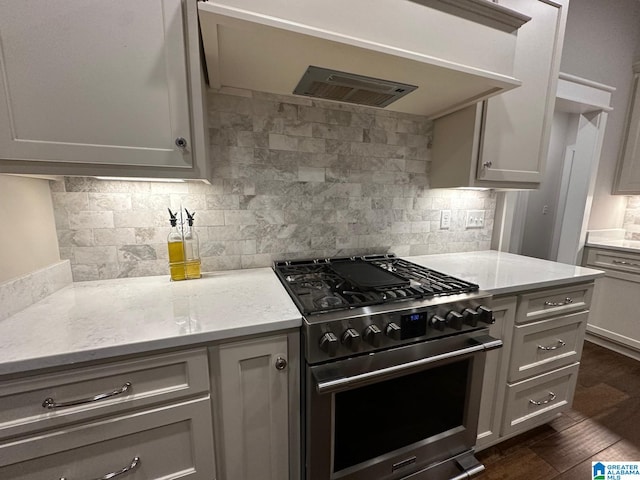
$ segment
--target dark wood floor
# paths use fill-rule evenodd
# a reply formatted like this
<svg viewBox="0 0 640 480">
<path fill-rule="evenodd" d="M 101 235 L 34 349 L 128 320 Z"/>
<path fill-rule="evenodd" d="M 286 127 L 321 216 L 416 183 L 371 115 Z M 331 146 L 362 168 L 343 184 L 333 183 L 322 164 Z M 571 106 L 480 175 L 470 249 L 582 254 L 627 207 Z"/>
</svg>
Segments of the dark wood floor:
<svg viewBox="0 0 640 480">
<path fill-rule="evenodd" d="M 631 359 L 590 343 L 586 342 L 581 363 L 573 408 L 552 422 L 478 453 L 477 457 L 486 467 L 486 471 L 478 478 L 484 480 L 536 480 L 541 479 L 574 480 L 591 478 L 591 462 L 596 460 L 603 461 L 640 461 L 640 362 Z"/>
</svg>

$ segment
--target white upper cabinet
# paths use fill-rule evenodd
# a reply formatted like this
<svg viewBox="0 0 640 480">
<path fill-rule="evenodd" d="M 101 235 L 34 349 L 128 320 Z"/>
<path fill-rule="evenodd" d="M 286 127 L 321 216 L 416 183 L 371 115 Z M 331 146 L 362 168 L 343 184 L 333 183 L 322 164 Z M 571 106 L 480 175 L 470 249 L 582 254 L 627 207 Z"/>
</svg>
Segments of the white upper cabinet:
<svg viewBox="0 0 640 480">
<path fill-rule="evenodd" d="M 614 194 L 635 195 L 640 194 L 640 93 L 639 89 L 640 77 L 640 62 L 633 65 L 634 75 L 629 108 L 628 112 L 626 130 L 618 166 L 618 172 L 614 187 Z"/>
<path fill-rule="evenodd" d="M 35 0 L 27 2 L 0 0 L 0 37 L 2 48 L 0 55 L 0 171 L 8 173 L 89 174 L 143 175 L 148 176 L 205 177 L 204 169 L 194 161 L 203 143 L 202 99 L 191 102 L 190 88 L 195 99 L 201 91 L 198 58 L 197 27 L 190 33 L 187 26 L 197 22 L 196 3 L 171 0 L 55 1 Z"/>
<path fill-rule="evenodd" d="M 531 20 L 519 29 L 515 56 L 514 75 L 522 81 L 521 87 L 438 119 L 434 123 L 431 178 L 431 187 L 495 187 L 536 188 L 542 178 L 547 155 L 567 11 L 567 1 L 519 0 L 502 0 L 501 4 L 531 16 Z"/>
<path fill-rule="evenodd" d="M 454 3 L 446 0 L 384 0 L 373 5 L 367 0 L 327 0 L 320 2 L 309 0 L 290 1 L 284 0 L 261 1 L 257 0 L 209 0 L 198 4 L 209 79 L 212 88 L 232 87 L 281 94 L 291 94 L 309 66 L 416 86 L 415 90 L 388 106 L 388 110 L 436 117 L 521 85 L 513 73 L 517 31 L 530 17 L 487 0 L 461 0 Z M 338 85 L 343 89 L 354 88 L 354 82 Z"/>
</svg>

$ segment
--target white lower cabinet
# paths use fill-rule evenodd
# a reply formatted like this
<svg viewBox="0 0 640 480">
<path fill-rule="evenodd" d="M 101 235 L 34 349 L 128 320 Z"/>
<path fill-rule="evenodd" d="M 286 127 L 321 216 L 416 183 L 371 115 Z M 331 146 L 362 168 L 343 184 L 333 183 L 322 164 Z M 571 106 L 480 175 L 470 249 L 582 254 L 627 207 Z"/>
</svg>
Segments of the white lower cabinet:
<svg viewBox="0 0 640 480">
<path fill-rule="evenodd" d="M 219 480 L 282 480 L 299 478 L 299 436 L 298 432 L 299 412 L 299 338 L 297 332 L 224 344 L 211 348 L 210 355 L 212 380 L 216 393 L 213 408 L 217 442 L 217 453 Z"/>
<path fill-rule="evenodd" d="M 213 434 L 206 349 L 199 349 L 149 356 L 27 377 L 22 379 L 0 380 L 2 387 L 0 398 L 0 478 L 16 480 L 81 480 L 113 477 L 120 471 L 130 480 L 168 480 L 172 479 L 211 480 L 215 478 Z"/>
<path fill-rule="evenodd" d="M 117 417 L 61 430 L 0 445 L 0 464 L 12 463 L 0 467 L 0 478 L 16 480 L 36 480 L 53 479 L 78 480 L 110 478 L 109 474 L 126 471 L 128 480 L 166 480 L 171 479 L 212 480 L 215 475 L 212 459 L 213 448 L 210 423 L 210 401 L 207 397 Z"/>
<path fill-rule="evenodd" d="M 608 342 L 612 342 L 612 346 L 627 354 L 640 353 L 640 322 L 636 313 L 637 307 L 637 300 L 640 290 L 640 254 L 595 248 L 585 248 L 586 266 L 603 270 L 605 271 L 605 277 L 598 280 L 598 284 L 594 294 L 593 309 L 587 329 L 588 333 Z"/>
<path fill-rule="evenodd" d="M 495 322 L 490 328 L 489 334 L 495 338 L 503 339 L 504 347 L 487 352 L 483 385 L 483 395 L 481 399 L 476 447 L 480 449 L 496 442 L 499 437 L 503 414 L 504 394 L 507 370 L 501 366 L 507 363 L 510 355 L 511 345 L 506 335 L 513 327 L 517 301 L 516 297 L 503 297 L 493 301 L 492 306 Z"/>
<path fill-rule="evenodd" d="M 504 421 L 502 434 L 506 435 L 523 432 L 551 420 L 559 413 L 570 407 L 576 386 L 579 363 L 576 362 L 570 365 L 518 383 L 508 384 L 505 404 Z"/>
<path fill-rule="evenodd" d="M 508 438 L 552 420 L 561 412 L 570 408 L 572 403 L 593 290 L 593 282 L 584 282 L 573 285 L 519 292 L 516 296 L 494 297 L 493 306 L 496 323 L 490 327 L 490 335 L 504 339 L 505 346 L 493 352 L 488 352 L 480 411 L 481 415 L 478 431 L 477 450 L 481 450 Z"/>
</svg>

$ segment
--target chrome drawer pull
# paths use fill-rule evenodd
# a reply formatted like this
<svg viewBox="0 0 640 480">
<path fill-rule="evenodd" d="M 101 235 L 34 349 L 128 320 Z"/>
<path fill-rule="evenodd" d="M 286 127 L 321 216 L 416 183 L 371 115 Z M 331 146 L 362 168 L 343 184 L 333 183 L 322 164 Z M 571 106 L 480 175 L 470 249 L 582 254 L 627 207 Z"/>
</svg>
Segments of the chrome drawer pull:
<svg viewBox="0 0 640 480">
<path fill-rule="evenodd" d="M 613 265 L 614 264 L 630 266 L 636 267 L 640 267 L 640 264 L 631 262 L 616 260 L 612 260 Z"/>
<path fill-rule="evenodd" d="M 141 461 L 140 457 L 135 456 L 129 465 L 125 467 L 118 471 L 109 473 L 99 478 L 95 478 L 94 480 L 109 480 L 116 477 L 134 470 L 140 465 Z M 58 480 L 68 480 L 64 477 L 62 477 Z"/>
<path fill-rule="evenodd" d="M 567 297 L 561 302 L 553 302 L 545 301 L 544 304 L 546 306 L 552 306 L 554 307 L 567 305 L 573 303 L 573 299 L 571 297 Z"/>
<path fill-rule="evenodd" d="M 548 394 L 548 398 L 545 400 L 540 401 L 536 401 L 531 399 L 529 399 L 529 403 L 530 403 L 537 406 L 544 405 L 549 403 L 556 399 L 556 394 L 550 391 Z"/>
<path fill-rule="evenodd" d="M 536 347 L 540 350 L 546 351 L 550 351 L 558 349 L 566 345 L 566 343 L 558 338 L 556 346 L 545 346 L 539 345 Z"/>
<path fill-rule="evenodd" d="M 99 394 L 93 397 L 57 403 L 53 398 L 49 397 L 44 400 L 42 404 L 42 408 L 51 409 L 61 408 L 90 403 L 111 397 L 127 392 L 132 386 L 131 382 L 126 382 L 123 386 L 110 392 Z"/>
</svg>

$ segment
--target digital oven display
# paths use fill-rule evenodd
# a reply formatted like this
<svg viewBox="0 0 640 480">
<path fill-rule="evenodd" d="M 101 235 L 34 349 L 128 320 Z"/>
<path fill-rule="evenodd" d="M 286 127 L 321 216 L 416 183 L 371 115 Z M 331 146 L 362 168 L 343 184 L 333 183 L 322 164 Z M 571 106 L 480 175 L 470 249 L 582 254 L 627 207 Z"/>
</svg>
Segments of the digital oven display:
<svg viewBox="0 0 640 480">
<path fill-rule="evenodd" d="M 401 339 L 407 339 L 426 335 L 427 325 L 427 315 L 425 311 L 420 313 L 414 313 L 401 316 Z"/>
</svg>

